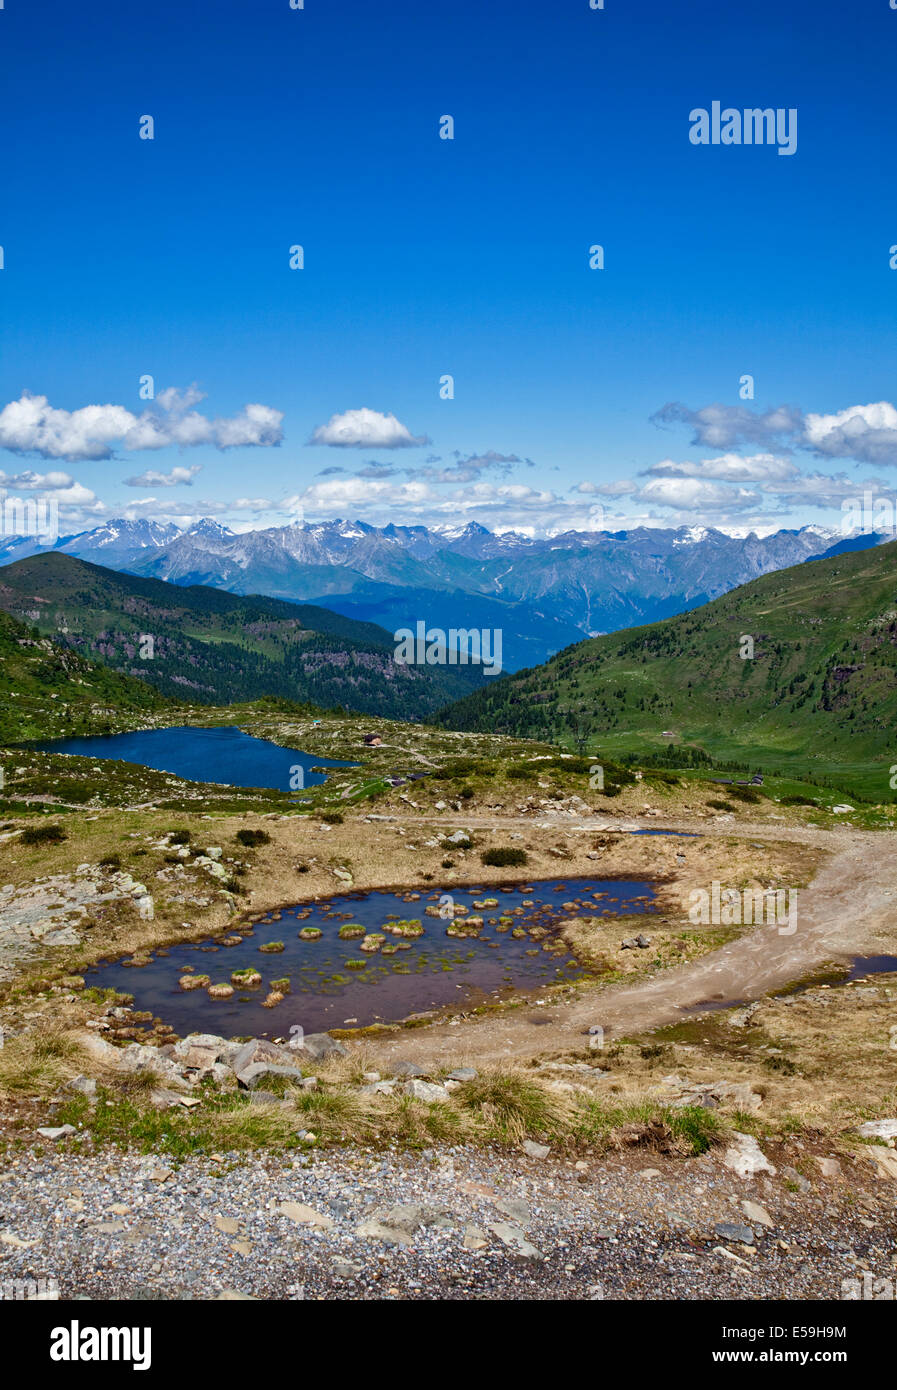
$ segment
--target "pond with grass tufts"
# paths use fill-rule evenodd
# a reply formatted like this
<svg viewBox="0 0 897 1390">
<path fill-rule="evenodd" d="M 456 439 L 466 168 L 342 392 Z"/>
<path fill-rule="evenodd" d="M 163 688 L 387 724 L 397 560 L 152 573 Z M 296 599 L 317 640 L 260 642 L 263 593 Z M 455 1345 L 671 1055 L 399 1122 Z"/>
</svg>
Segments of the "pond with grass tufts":
<svg viewBox="0 0 897 1390">
<path fill-rule="evenodd" d="M 88 984 L 135 995 L 135 1010 L 150 1011 L 181 1036 L 193 1031 L 242 1036 L 287 1036 L 293 1024 L 308 1032 L 402 1020 L 413 1014 L 454 1005 L 461 1009 L 515 992 L 582 977 L 583 969 L 559 936 L 559 923 L 567 918 L 649 914 L 657 908 L 650 882 L 620 879 L 553 879 L 508 887 L 452 886 L 450 890 L 353 891 L 274 912 L 217 938 L 174 945 L 157 951 L 145 965 L 103 961 L 84 975 Z M 233 992 L 215 998 L 222 987 Z"/>
</svg>

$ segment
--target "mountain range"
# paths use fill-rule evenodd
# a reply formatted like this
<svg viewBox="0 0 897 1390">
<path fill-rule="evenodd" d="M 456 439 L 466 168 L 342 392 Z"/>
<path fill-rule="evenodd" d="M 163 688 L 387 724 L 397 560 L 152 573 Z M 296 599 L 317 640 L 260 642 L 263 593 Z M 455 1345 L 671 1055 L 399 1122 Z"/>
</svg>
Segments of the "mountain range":
<svg viewBox="0 0 897 1390">
<path fill-rule="evenodd" d="M 382 717 L 421 719 L 476 688 L 484 678 L 477 666 L 397 664 L 393 636 L 381 628 L 322 608 L 258 596 L 242 597 L 204 586 L 178 586 L 117 571 L 53 551 L 14 562 L 0 572 L 0 610 L 82 657 L 144 681 L 163 695 L 185 702 L 223 704 L 274 696 L 330 708 L 340 706 Z"/>
<path fill-rule="evenodd" d="M 808 527 L 766 535 L 732 536 L 710 527 L 636 528 L 627 531 L 569 532 L 546 539 L 514 533 L 494 534 L 474 521 L 458 527 L 373 526 L 361 521 L 308 522 L 237 533 L 208 518 L 188 528 L 142 520 L 115 520 L 41 548 L 33 538 L 12 538 L 0 544 L 0 566 L 50 550 L 117 570 L 182 586 L 206 585 L 238 595 L 258 594 L 317 606 L 394 632 L 423 620 L 428 626 L 502 629 L 505 670 L 538 664 L 581 638 L 658 620 L 692 609 L 762 575 L 838 550 L 881 543 L 887 537 L 863 536 L 847 541 L 837 532 Z"/>
<path fill-rule="evenodd" d="M 813 779 L 855 789 L 879 803 L 894 799 L 889 767 L 897 762 L 894 734 L 897 708 L 897 542 L 870 549 L 845 551 L 757 579 L 700 608 L 664 621 L 580 642 L 537 668 L 487 682 L 481 690 L 441 712 L 437 720 L 446 727 L 566 742 L 597 757 L 618 757 L 628 751 L 662 750 L 676 766 L 688 766 L 693 751 L 763 770 L 809 773 Z"/>
</svg>

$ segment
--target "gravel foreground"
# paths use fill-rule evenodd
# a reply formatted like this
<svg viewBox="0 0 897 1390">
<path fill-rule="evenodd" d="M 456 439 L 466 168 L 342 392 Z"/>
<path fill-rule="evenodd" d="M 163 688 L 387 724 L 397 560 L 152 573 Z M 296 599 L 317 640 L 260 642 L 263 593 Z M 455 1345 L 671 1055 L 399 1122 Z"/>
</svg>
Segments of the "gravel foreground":
<svg viewBox="0 0 897 1390">
<path fill-rule="evenodd" d="M 60 1151 L 18 1156 L 0 1176 L 0 1284 L 4 1298 L 22 1297 L 13 1280 L 56 1280 L 59 1299 L 213 1300 L 232 1299 L 456 1300 L 461 1299 L 666 1300 L 843 1299 L 842 1281 L 895 1277 L 897 1266 L 897 1181 L 881 1178 L 862 1156 L 823 1177 L 824 1161 L 804 1155 L 821 1174 L 810 1182 L 793 1168 L 799 1145 L 763 1145 L 776 1173 L 741 1176 L 726 1167 L 718 1150 L 698 1158 L 670 1159 L 643 1152 L 582 1161 L 460 1148 L 379 1154 L 337 1151 L 301 1157 L 220 1155 L 169 1166 L 160 1157 L 104 1153 L 89 1157 Z"/>
</svg>

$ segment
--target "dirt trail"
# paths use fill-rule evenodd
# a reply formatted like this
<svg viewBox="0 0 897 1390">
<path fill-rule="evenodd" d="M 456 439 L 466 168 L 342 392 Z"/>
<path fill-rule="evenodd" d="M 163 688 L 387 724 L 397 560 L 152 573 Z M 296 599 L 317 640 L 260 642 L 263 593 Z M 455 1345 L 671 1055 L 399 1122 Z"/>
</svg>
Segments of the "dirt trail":
<svg viewBox="0 0 897 1390">
<path fill-rule="evenodd" d="M 709 1001 L 750 1000 L 798 978 L 825 961 L 881 951 L 882 934 L 890 938 L 892 952 L 897 949 L 897 834 L 884 832 L 826 831 L 811 827 L 727 826 L 680 822 L 675 828 L 754 839 L 791 840 L 827 847 L 833 851 L 809 887 L 798 892 L 796 930 L 790 935 L 766 924 L 691 963 L 633 984 L 593 990 L 567 1005 L 522 1008 L 455 1025 L 439 1025 L 416 1032 L 405 1032 L 373 1045 L 380 1056 L 437 1064 L 449 1058 L 485 1061 L 520 1060 L 554 1051 L 587 1047 L 584 1030 L 598 1024 L 609 1037 L 658 1027 L 681 1018 L 684 1012 Z M 595 830 L 594 820 L 580 827 Z M 579 828 L 568 823 L 564 830 Z"/>
</svg>

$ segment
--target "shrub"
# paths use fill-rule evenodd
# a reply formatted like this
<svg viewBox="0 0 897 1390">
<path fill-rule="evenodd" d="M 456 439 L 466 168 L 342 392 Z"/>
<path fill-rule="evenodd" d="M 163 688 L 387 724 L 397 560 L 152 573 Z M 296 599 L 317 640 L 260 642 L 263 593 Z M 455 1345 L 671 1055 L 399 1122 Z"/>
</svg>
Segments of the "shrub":
<svg viewBox="0 0 897 1390">
<path fill-rule="evenodd" d="M 110 869 L 119 869 L 121 865 L 121 861 L 120 857 L 117 853 L 113 853 L 102 858 L 99 862 L 99 867 Z"/>
<path fill-rule="evenodd" d="M 484 865 L 497 867 L 514 866 L 523 866 L 527 864 L 528 857 L 525 851 L 518 848 L 500 847 L 487 850 L 481 855 L 481 861 Z"/>
<path fill-rule="evenodd" d="M 186 845 L 190 843 L 191 837 L 191 832 L 187 830 L 177 830 L 170 833 L 168 837 L 170 844 L 175 845 Z"/>
<path fill-rule="evenodd" d="M 320 818 L 323 822 L 330 824 L 341 824 L 345 821 L 341 812 L 330 810 L 322 812 Z"/>
<path fill-rule="evenodd" d="M 49 825 L 39 825 L 26 828 L 21 835 L 21 843 L 30 845 L 60 843 L 68 838 L 60 825 L 56 824 Z"/>
<path fill-rule="evenodd" d="M 256 847 L 270 843 L 271 839 L 270 835 L 264 830 L 241 829 L 236 833 L 236 838 L 239 843 L 246 847 Z"/>
</svg>

